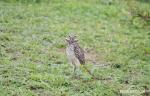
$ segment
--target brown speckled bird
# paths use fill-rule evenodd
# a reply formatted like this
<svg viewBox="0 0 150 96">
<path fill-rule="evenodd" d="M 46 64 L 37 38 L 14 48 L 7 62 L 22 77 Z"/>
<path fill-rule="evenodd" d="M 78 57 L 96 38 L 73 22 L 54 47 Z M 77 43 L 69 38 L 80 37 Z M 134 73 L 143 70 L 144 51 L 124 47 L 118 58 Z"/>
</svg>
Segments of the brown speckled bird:
<svg viewBox="0 0 150 96">
<path fill-rule="evenodd" d="M 103 80 L 108 80 L 112 78 L 100 78 L 93 76 L 95 75 L 91 73 L 89 69 L 88 71 L 88 69 L 85 65 L 84 67 L 85 63 L 85 61 L 84 50 L 79 46 L 78 41 L 74 38 L 77 36 L 73 35 L 69 35 L 68 39 L 67 37 L 66 40 L 68 45 L 67 45 L 66 49 L 66 53 L 68 58 L 70 62 L 74 67 L 74 73 L 78 67 L 79 70 L 81 64 L 82 65 L 83 65 L 83 67 L 86 71 L 87 72 L 92 76 L 92 79 Z"/>
<path fill-rule="evenodd" d="M 68 58 L 70 62 L 74 67 L 74 71 L 75 73 L 76 69 L 80 67 L 80 65 L 84 64 L 83 65 L 85 64 L 85 60 L 84 51 L 79 45 L 76 39 L 74 38 L 77 37 L 73 35 L 69 35 L 69 38 L 66 38 L 67 44 L 68 44 L 66 48 L 66 53 Z"/>
</svg>

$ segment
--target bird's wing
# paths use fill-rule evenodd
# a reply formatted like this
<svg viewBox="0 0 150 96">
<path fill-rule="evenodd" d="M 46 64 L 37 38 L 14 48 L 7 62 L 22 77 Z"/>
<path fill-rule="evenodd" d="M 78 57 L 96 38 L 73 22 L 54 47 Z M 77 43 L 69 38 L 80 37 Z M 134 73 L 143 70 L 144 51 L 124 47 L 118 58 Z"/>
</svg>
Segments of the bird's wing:
<svg viewBox="0 0 150 96">
<path fill-rule="evenodd" d="M 81 47 L 77 45 L 77 46 L 74 47 L 74 51 L 75 55 L 78 59 L 80 63 L 81 64 L 85 64 L 85 60 L 84 51 Z"/>
</svg>

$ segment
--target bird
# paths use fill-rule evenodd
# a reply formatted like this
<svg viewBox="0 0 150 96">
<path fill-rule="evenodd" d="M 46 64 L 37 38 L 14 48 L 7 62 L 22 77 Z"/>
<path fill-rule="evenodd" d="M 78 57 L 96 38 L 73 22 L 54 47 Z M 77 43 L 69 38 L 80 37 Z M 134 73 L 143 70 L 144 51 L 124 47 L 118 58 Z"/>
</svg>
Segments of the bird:
<svg viewBox="0 0 150 96">
<path fill-rule="evenodd" d="M 79 46 L 78 41 L 76 38 L 76 35 L 69 35 L 68 39 L 67 37 L 66 39 L 67 43 L 66 52 L 69 62 L 73 65 L 74 69 L 74 71 L 75 73 L 77 69 L 80 68 L 80 65 L 84 65 L 85 63 L 85 59 L 84 50 Z"/>
<path fill-rule="evenodd" d="M 76 73 L 76 70 L 79 69 L 80 69 L 80 65 L 82 69 L 83 67 L 90 76 L 91 74 L 92 79 L 101 80 L 107 80 L 112 78 L 101 78 L 95 77 L 95 75 L 91 73 L 91 71 L 84 65 L 86 65 L 85 62 L 85 53 L 84 55 L 85 52 L 84 51 L 80 46 L 77 39 L 75 38 L 78 36 L 70 34 L 68 38 L 66 38 L 67 43 L 66 52 L 69 62 L 71 63 L 74 68 L 74 73 Z"/>
</svg>

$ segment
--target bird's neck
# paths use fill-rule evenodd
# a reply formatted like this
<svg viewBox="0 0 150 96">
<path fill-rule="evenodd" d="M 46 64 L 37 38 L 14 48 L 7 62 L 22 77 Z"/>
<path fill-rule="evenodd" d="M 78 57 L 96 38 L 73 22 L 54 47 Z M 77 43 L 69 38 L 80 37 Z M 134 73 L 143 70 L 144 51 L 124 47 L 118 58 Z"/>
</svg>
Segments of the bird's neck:
<svg viewBox="0 0 150 96">
<path fill-rule="evenodd" d="M 75 43 L 68 44 L 68 46 L 78 46 L 78 43 L 77 42 L 73 42 Z"/>
</svg>

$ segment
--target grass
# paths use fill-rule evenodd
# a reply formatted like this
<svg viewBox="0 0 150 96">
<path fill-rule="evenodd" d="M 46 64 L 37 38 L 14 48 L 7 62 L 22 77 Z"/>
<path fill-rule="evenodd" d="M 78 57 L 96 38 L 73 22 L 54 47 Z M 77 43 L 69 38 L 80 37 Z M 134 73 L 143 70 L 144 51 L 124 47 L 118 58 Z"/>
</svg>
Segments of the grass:
<svg viewBox="0 0 150 96">
<path fill-rule="evenodd" d="M 9 0 L 6 2 L 2 1 L 0 1 L 0 90 L 1 96 L 117 96 L 121 94 L 120 90 L 144 90 L 145 86 L 150 88 L 150 64 L 150 44 L 149 21 L 145 21 L 145 19 L 138 17 L 134 18 L 132 11 L 133 2 L 129 3 L 127 1 L 111 0 L 106 1 L 104 0 L 69 0 L 63 1 L 59 0 L 45 1 L 36 0 L 41 3 L 32 3 L 34 2 L 27 3 L 9 2 Z M 109 64 L 106 68 L 100 67 L 88 66 L 94 68 L 93 73 L 97 76 L 104 78 L 111 77 L 113 80 L 91 80 L 89 75 L 84 72 L 80 79 L 74 79 L 72 69 L 68 63 L 65 53 L 65 38 L 71 31 L 78 35 L 79 42 L 84 49 L 88 50 L 88 54 L 90 54 L 90 60 L 86 60 L 91 64 L 92 64 L 91 60 L 96 60 L 96 63 L 100 65 L 104 63 Z M 137 7 L 142 6 L 147 10 L 149 9 L 149 2 L 144 2 L 136 1 L 134 2 L 138 3 Z M 141 94 L 133 93 L 135 94 L 122 94 L 124 96 L 134 95 L 141 96 Z"/>
</svg>

